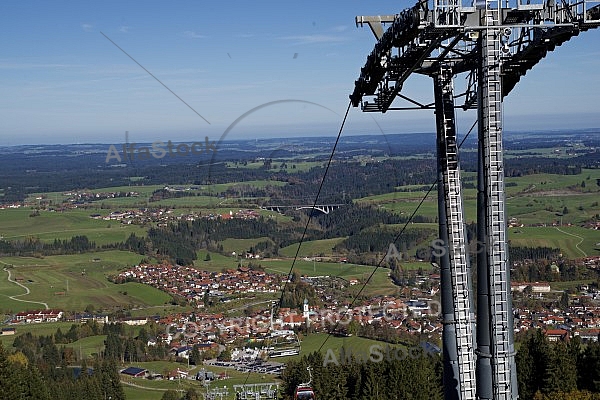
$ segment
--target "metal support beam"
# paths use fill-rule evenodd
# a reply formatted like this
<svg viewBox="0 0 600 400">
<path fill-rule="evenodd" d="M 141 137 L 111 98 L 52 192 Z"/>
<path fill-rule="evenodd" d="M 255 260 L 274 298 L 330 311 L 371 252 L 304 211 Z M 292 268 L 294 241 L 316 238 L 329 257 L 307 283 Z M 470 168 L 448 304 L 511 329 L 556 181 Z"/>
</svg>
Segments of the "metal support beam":
<svg viewBox="0 0 600 400">
<path fill-rule="evenodd" d="M 492 380 L 492 399 L 498 400 L 518 399 L 512 321 L 513 317 L 510 284 L 506 227 L 502 132 L 501 29 L 499 0 L 486 0 L 486 8 L 482 14 L 484 23 L 489 27 L 482 32 L 481 40 L 480 75 L 480 101 L 479 140 L 481 146 L 483 173 L 483 198 L 485 206 L 484 226 L 485 232 L 485 243 L 484 247 L 488 273 L 489 313 L 489 321 L 479 321 L 489 326 Z M 488 379 L 483 378 L 479 385 L 479 393 L 481 400 L 488 389 L 484 385 Z M 484 374 L 483 366 L 488 360 L 480 360 L 480 373 Z M 480 359 L 486 357 L 485 350 L 479 354 Z"/>
<path fill-rule="evenodd" d="M 438 208 L 440 224 L 440 237 L 444 246 L 441 262 L 442 296 L 442 311 L 444 318 L 443 343 L 444 351 L 444 384 L 446 400 L 474 400 L 476 397 L 474 341 L 475 322 L 471 292 L 471 271 L 466 238 L 466 228 L 464 222 L 464 216 L 455 122 L 455 110 L 453 88 L 453 73 L 449 66 L 442 64 L 439 68 L 439 72 L 434 78 L 434 85 L 436 112 L 438 176 Z"/>
</svg>

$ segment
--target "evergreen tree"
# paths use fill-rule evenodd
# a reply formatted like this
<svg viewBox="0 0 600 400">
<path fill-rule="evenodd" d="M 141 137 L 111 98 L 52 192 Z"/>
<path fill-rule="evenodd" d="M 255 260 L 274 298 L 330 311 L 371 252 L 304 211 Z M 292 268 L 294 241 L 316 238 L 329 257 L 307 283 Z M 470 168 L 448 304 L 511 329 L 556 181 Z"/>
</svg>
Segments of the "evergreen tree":
<svg viewBox="0 0 600 400">
<path fill-rule="evenodd" d="M 103 388 L 105 398 L 109 398 L 109 397 L 113 400 L 125 400 L 125 395 L 120 380 L 119 373 L 118 373 L 114 359 L 106 359 L 101 363 L 99 371 L 101 383 L 101 387 Z"/>
<path fill-rule="evenodd" d="M 529 333 L 527 337 L 522 344 L 516 357 L 519 391 L 523 398 L 532 398 L 536 392 L 544 387 L 544 382 L 547 375 L 547 370 L 551 356 L 551 351 L 547 340 L 541 330 L 536 330 L 533 332 Z"/>
<path fill-rule="evenodd" d="M 175 390 L 167 390 L 163 395 L 161 398 L 161 400 L 180 400 L 180 398 L 178 394 Z"/>
<path fill-rule="evenodd" d="M 183 400 L 200 400 L 200 397 L 194 388 L 189 388 L 186 392 L 183 398 Z"/>
<path fill-rule="evenodd" d="M 48 383 L 43 379 L 41 374 L 35 366 L 31 366 L 25 370 L 23 376 L 25 377 L 26 385 L 23 399 L 24 398 L 28 399 L 43 400 L 51 400 L 50 393 L 48 387 Z"/>
<path fill-rule="evenodd" d="M 578 379 L 579 388 L 596 392 L 600 392 L 600 342 L 592 342 L 587 345 L 578 363 L 577 364 L 579 381 Z"/>
<path fill-rule="evenodd" d="M 567 346 L 562 342 L 557 342 L 550 350 L 550 355 L 547 366 L 544 381 L 543 391 L 547 393 L 561 391 L 568 392 L 577 390 L 577 374 L 576 361 L 573 356 L 567 350 Z"/>
<path fill-rule="evenodd" d="M 21 384 L 22 376 L 20 376 L 20 370 L 14 367 L 14 365 L 8 361 L 6 353 L 0 341 L 0 392 L 2 395 L 3 399 L 10 400 L 16 400 L 21 399 L 22 386 Z"/>
<path fill-rule="evenodd" d="M 197 345 L 194 345 L 191 352 L 189 359 L 190 364 L 195 365 L 199 365 L 203 362 L 202 356 L 200 353 Z"/>
</svg>

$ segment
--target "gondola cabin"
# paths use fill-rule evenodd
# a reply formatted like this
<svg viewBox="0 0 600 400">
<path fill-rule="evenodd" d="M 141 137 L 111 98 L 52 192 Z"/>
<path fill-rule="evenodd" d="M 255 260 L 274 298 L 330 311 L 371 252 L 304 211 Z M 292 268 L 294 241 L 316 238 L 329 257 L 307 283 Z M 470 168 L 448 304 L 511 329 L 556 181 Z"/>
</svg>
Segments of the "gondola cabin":
<svg viewBox="0 0 600 400">
<path fill-rule="evenodd" d="M 308 386 L 299 386 L 296 388 L 294 400 L 316 400 L 314 392 L 312 388 Z"/>
</svg>

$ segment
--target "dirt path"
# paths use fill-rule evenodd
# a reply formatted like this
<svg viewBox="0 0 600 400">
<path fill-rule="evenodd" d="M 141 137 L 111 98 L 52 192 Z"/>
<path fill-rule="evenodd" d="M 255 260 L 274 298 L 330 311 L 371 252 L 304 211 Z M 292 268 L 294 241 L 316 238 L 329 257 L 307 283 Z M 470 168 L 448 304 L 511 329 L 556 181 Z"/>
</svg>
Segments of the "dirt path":
<svg viewBox="0 0 600 400">
<path fill-rule="evenodd" d="M 562 230 L 558 227 L 556 227 L 557 230 L 562 233 L 580 239 L 580 241 L 575 245 L 576 249 L 580 251 L 583 255 L 585 257 L 587 257 L 588 256 L 586 252 L 582 250 L 579 246 L 585 239 L 582 237 L 581 236 L 569 233 Z"/>
<path fill-rule="evenodd" d="M 10 270 L 5 267 L 4 269 L 8 274 L 8 281 L 17 285 L 25 289 L 26 293 L 18 295 L 10 296 L 6 296 L 15 301 L 30 303 L 44 305 L 45 309 L 49 309 L 48 305 L 47 303 L 34 301 L 25 300 L 17 298 L 17 297 L 24 296 L 30 294 L 30 290 L 24 285 L 14 280 L 12 280 Z M 1 261 L 0 262 L 4 264 L 9 265 Z"/>
</svg>

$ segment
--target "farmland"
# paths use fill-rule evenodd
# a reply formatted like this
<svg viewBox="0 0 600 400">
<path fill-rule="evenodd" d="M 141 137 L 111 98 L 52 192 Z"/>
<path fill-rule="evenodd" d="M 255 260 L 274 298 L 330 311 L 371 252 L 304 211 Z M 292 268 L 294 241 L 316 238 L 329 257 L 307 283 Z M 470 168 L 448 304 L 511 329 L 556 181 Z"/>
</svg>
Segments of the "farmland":
<svg viewBox="0 0 600 400">
<path fill-rule="evenodd" d="M 32 292 L 28 295 L 19 297 L 20 299 L 47 303 L 49 307 L 75 311 L 79 311 L 91 304 L 98 309 L 110 309 L 124 307 L 160 306 L 169 302 L 170 296 L 161 291 L 133 282 L 119 285 L 108 282 L 107 277 L 127 266 L 138 264 L 142 257 L 133 253 L 121 251 L 105 251 L 72 255 L 48 256 L 40 258 L 26 257 L 4 257 L 0 260 L 5 267 L 10 268 L 13 278 L 18 280 Z M 0 296 L 6 297 L 24 293 L 23 289 L 7 281 L 8 273 L 2 270 L 3 277 L 0 281 Z M 8 299 L 9 302 L 2 301 L 3 312 L 17 312 L 33 308 L 31 304 Z"/>
<path fill-rule="evenodd" d="M 13 299 L 45 302 L 50 307 L 77 310 L 94 303 L 99 308 L 110 308 L 125 305 L 132 307 L 165 305 L 170 297 L 162 292 L 134 283 L 115 285 L 107 281 L 106 277 L 129 265 L 137 264 L 143 257 L 132 253 L 117 251 L 105 251 L 94 253 L 38 257 L 3 257 L 1 261 L 4 266 L 13 265 L 13 275 L 32 291 L 26 296 L 22 288 L 6 280 L 7 272 L 0 282 L 0 294 L 3 298 L 2 307 L 4 311 L 19 311 L 31 308 L 32 304 Z M 542 246 L 560 248 L 566 257 L 575 258 L 599 253 L 600 232 L 584 228 L 576 225 L 600 213 L 598 202 L 600 171 L 584 169 L 580 175 L 562 175 L 540 174 L 507 179 L 507 209 L 509 217 L 516 218 L 524 227 L 509 229 L 509 238 L 513 245 L 533 247 Z M 125 225 L 114 222 L 90 219 L 89 214 L 102 209 L 71 210 L 63 212 L 41 211 L 39 216 L 30 217 L 31 208 L 0 210 L 1 234 L 6 240 L 17 240 L 33 236 L 49 242 L 55 239 L 67 239 L 76 235 L 84 235 L 99 245 L 123 241 L 132 233 L 143 236 L 146 228 L 136 225 Z M 371 267 L 304 260 L 313 256 L 340 257 L 332 249 L 345 238 L 334 238 L 303 242 L 293 267 L 302 274 L 339 276 L 347 279 L 356 278 L 364 282 L 372 271 Z M 411 215 L 425 193 L 415 185 L 399 188 L 405 191 L 366 197 L 355 201 L 365 204 L 372 204 L 403 215 Z M 262 259 L 258 262 L 269 272 L 287 274 L 298 247 L 296 243 L 278 250 L 282 259 Z M 206 251 L 199 251 L 195 264 L 197 268 L 215 271 L 238 266 L 239 259 L 212 252 L 210 261 L 205 261 Z M 223 254 L 241 254 L 260 242 L 269 241 L 268 236 L 250 239 L 227 239 L 222 242 Z M 435 220 L 437 213 L 437 196 L 434 189 L 416 213 Z M 373 277 L 371 286 L 379 293 L 391 288 L 387 276 L 390 272 L 380 268 Z M 168 199 L 183 202 L 193 199 L 186 207 L 190 210 L 214 205 L 215 197 L 198 197 Z M 475 221 L 475 189 L 464 189 L 466 220 Z M 135 187 L 140 194 L 140 199 L 146 201 L 159 186 Z M 263 187 L 274 183 L 270 181 L 250 181 L 242 184 Z M 236 183 L 216 185 L 210 190 L 221 191 L 236 186 Z M 101 190 L 112 191 L 126 190 L 132 187 L 115 187 Z M 409 227 L 424 226 L 435 228 L 435 224 L 413 224 Z M 215 211 L 226 212 L 230 209 L 224 207 Z M 554 224 L 559 226 L 532 226 Z M 411 269 L 410 263 L 404 269 Z M 115 201 L 132 199 L 122 198 Z"/>
</svg>

